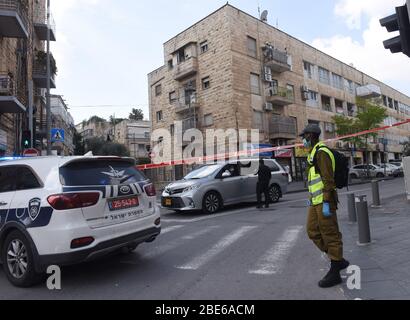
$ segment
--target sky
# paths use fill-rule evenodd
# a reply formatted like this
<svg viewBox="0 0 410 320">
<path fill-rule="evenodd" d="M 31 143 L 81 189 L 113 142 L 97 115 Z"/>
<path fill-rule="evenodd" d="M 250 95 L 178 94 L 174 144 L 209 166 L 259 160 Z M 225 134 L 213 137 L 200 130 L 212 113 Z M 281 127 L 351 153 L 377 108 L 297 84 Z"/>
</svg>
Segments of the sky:
<svg viewBox="0 0 410 320">
<path fill-rule="evenodd" d="M 58 63 L 57 88 L 51 93 L 63 95 L 77 124 L 94 115 L 106 118 L 113 116 L 117 118 L 127 118 L 132 108 L 142 108 L 147 119 L 149 115 L 147 74 L 164 64 L 163 51 L 163 43 L 225 4 L 225 0 L 209 0 L 205 1 L 189 0 L 51 0 L 52 11 L 57 25 L 57 42 L 52 43 L 52 51 Z M 316 0 L 309 2 L 301 0 L 230 0 L 230 4 L 254 16 L 258 17 L 258 7 L 269 12 L 268 23 L 309 44 L 361 70 L 410 96 L 410 59 L 402 54 L 392 54 L 382 46 L 382 42 L 394 36 L 379 25 L 379 19 L 394 13 L 394 7 L 405 4 L 405 0 Z"/>
</svg>

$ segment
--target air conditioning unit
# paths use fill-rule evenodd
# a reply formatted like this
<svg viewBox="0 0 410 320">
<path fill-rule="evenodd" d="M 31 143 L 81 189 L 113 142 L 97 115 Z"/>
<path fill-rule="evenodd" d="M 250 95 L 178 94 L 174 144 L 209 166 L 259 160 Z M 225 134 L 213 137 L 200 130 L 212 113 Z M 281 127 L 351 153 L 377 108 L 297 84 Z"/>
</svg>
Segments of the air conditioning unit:
<svg viewBox="0 0 410 320">
<path fill-rule="evenodd" d="M 344 149 L 342 148 L 344 147 L 342 142 L 337 142 L 336 144 L 336 148 L 340 149 Z"/>
<path fill-rule="evenodd" d="M 309 92 L 309 90 L 307 86 L 302 86 L 301 89 L 302 92 L 307 92 L 305 93 Z"/>
<path fill-rule="evenodd" d="M 309 100 L 309 90 L 307 86 L 302 86 L 301 89 L 302 100 L 306 101 Z"/>
<path fill-rule="evenodd" d="M 268 102 L 269 103 L 265 103 L 264 109 L 266 110 L 264 111 L 273 111 L 273 104 Z"/>
</svg>

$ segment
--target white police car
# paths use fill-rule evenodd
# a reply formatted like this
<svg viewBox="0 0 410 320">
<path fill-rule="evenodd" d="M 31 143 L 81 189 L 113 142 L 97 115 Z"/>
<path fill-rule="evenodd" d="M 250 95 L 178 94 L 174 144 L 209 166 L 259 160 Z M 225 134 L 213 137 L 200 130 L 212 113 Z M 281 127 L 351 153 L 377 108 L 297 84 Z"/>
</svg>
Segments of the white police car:
<svg viewBox="0 0 410 320">
<path fill-rule="evenodd" d="M 0 261 L 10 283 L 20 287 L 27 287 L 35 284 L 50 265 L 60 266 L 84 262 L 120 248 L 126 248 L 132 251 L 141 243 L 154 241 L 161 231 L 159 209 L 156 203 L 156 193 L 153 185 L 135 166 L 134 159 L 111 157 L 85 157 L 45 157 L 0 161 Z"/>
</svg>

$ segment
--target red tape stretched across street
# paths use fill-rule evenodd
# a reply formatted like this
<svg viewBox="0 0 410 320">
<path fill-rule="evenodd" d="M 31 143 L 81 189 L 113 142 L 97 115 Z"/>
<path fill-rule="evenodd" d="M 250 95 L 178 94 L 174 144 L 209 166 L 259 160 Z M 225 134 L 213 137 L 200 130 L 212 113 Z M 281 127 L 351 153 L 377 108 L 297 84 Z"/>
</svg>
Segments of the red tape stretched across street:
<svg viewBox="0 0 410 320">
<path fill-rule="evenodd" d="M 235 158 L 257 154 L 291 149 L 298 147 L 303 147 L 303 144 L 296 144 L 287 146 L 275 147 L 241 151 L 232 153 L 228 153 L 215 155 L 202 157 L 196 157 L 182 160 L 178 160 L 162 163 L 154 164 L 150 164 L 137 166 L 137 168 L 141 170 L 145 170 L 159 168 L 164 167 L 198 163 L 205 163 L 209 161 L 222 160 Z M 410 124 L 410 118 L 408 120 L 391 125 L 372 129 L 352 134 L 342 136 L 331 139 L 326 140 L 323 142 L 332 142 L 374 133 L 401 126 L 406 124 Z"/>
</svg>

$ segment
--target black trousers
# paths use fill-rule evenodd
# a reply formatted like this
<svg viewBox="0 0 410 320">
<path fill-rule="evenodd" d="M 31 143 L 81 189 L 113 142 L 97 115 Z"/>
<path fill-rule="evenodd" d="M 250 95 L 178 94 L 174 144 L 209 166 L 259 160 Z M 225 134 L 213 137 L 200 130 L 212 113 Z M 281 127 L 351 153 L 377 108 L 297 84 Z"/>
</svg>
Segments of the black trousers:
<svg viewBox="0 0 410 320">
<path fill-rule="evenodd" d="M 269 206 L 270 202 L 269 189 L 269 183 L 258 182 L 257 185 L 257 201 L 259 206 L 262 205 L 262 194 L 264 194 L 265 198 L 265 206 Z"/>
</svg>

